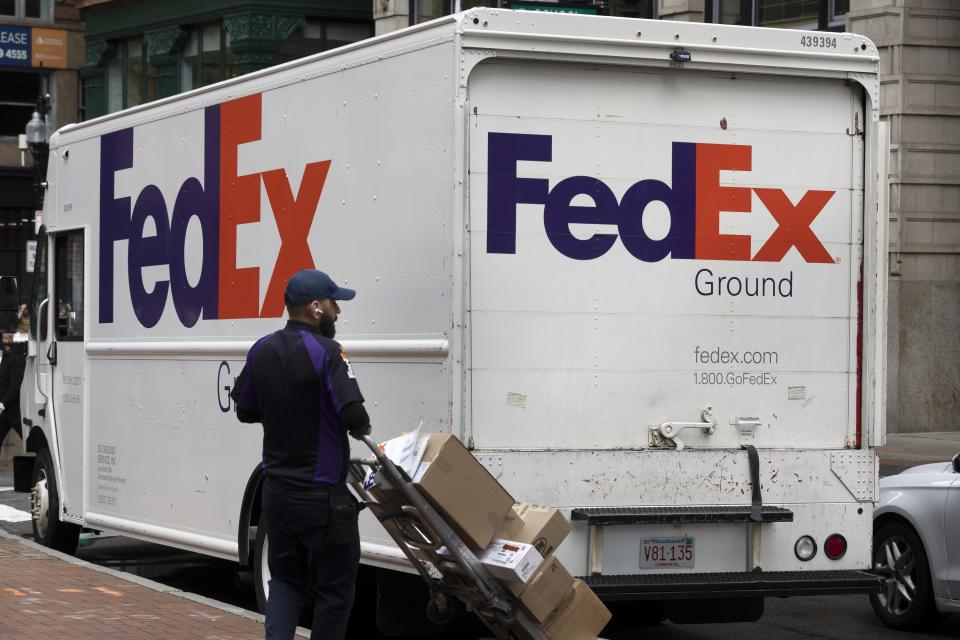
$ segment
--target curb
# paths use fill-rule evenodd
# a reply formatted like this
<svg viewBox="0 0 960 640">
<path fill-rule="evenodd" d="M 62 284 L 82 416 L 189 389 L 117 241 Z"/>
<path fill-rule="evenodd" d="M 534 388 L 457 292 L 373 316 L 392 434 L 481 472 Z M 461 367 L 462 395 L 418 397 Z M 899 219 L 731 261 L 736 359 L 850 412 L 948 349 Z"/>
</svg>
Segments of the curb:
<svg viewBox="0 0 960 640">
<path fill-rule="evenodd" d="M 158 592 L 172 595 L 231 614 L 245 618 L 263 625 L 265 620 L 264 616 L 233 605 L 226 604 L 206 597 L 172 587 L 135 575 L 100 566 L 41 545 L 35 542 L 9 533 L 0 528 L 0 538 L 15 541 L 31 550 L 43 553 L 54 558 L 122 580 L 140 585 Z M 310 638 L 310 631 L 298 626 L 296 636 Z"/>
</svg>

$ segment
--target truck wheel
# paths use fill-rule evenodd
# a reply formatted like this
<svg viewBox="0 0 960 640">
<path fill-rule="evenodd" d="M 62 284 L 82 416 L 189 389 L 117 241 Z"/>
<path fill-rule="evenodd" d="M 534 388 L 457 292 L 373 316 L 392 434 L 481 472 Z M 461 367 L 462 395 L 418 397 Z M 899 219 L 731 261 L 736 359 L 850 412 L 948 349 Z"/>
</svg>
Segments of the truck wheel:
<svg viewBox="0 0 960 640">
<path fill-rule="evenodd" d="M 937 618 L 928 560 L 921 541 L 913 529 L 905 523 L 895 521 L 883 525 L 874 536 L 874 569 L 885 577 L 881 593 L 869 595 L 874 611 L 884 624 L 897 630 L 910 630 L 923 628 L 932 625 Z"/>
<path fill-rule="evenodd" d="M 270 572 L 268 562 L 268 543 L 265 520 L 262 513 L 258 521 L 257 533 L 255 541 L 254 552 L 254 584 L 258 610 L 265 615 L 269 590 Z"/>
<path fill-rule="evenodd" d="M 76 552 L 80 530 L 78 525 L 61 521 L 59 517 L 60 507 L 54 468 L 48 449 L 41 449 L 35 459 L 32 478 L 31 501 L 32 525 L 34 540 L 40 544 L 71 555 Z"/>
</svg>

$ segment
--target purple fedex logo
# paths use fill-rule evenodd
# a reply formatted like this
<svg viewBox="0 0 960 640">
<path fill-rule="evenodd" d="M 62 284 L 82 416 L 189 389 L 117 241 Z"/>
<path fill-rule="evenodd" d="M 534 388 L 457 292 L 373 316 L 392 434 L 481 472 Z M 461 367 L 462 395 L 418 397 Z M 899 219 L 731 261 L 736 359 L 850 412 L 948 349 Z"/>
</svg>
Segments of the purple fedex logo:
<svg viewBox="0 0 960 640">
<path fill-rule="evenodd" d="M 781 189 L 725 186 L 720 184 L 721 170 L 751 171 L 752 146 L 677 142 L 672 143 L 672 184 L 646 178 L 631 185 L 619 200 L 607 184 L 594 176 L 569 176 L 551 187 L 547 179 L 518 176 L 518 161 L 552 162 L 552 136 L 493 132 L 488 134 L 487 253 L 516 254 L 517 204 L 542 205 L 545 234 L 557 251 L 574 260 L 594 260 L 609 251 L 619 237 L 627 251 L 640 261 L 657 262 L 669 256 L 673 259 L 780 262 L 792 247 L 809 263 L 835 263 L 810 226 L 836 192 L 810 189 L 794 204 Z M 751 193 L 755 193 L 779 226 L 754 255 L 750 235 L 720 233 L 720 212 L 751 213 Z M 664 238 L 649 238 L 642 225 L 645 207 L 656 200 L 665 204 L 671 214 L 670 230 Z M 598 233 L 587 239 L 576 238 L 570 231 L 570 225 L 580 223 L 617 226 L 617 233 Z M 578 206 L 571 203 L 580 195 L 593 200 L 593 206 Z"/>
<path fill-rule="evenodd" d="M 167 202 L 158 186 L 148 183 L 135 199 L 115 196 L 116 172 L 134 167 L 134 127 L 101 136 L 100 186 L 99 323 L 114 322 L 114 244 L 127 240 L 127 270 L 130 300 L 137 320 L 146 328 L 157 325 L 168 301 L 171 297 L 178 318 L 184 327 L 193 327 L 199 319 L 279 318 L 284 311 L 283 290 L 287 279 L 299 269 L 315 267 L 307 240 L 332 160 L 305 163 L 298 191 L 294 194 L 284 168 L 238 176 L 237 158 L 239 145 L 261 140 L 262 106 L 261 94 L 254 94 L 211 106 L 204 109 L 203 176 L 185 179 L 172 203 Z M 260 221 L 261 184 L 267 196 L 282 243 L 276 256 L 266 257 L 275 266 L 261 304 L 259 267 L 237 267 L 237 226 Z M 186 238 L 189 222 L 196 217 L 202 236 L 202 264 L 198 281 L 192 285 L 186 274 Z M 153 266 L 168 266 L 170 279 L 157 281 L 148 292 L 143 279 L 143 268 Z M 149 220 L 156 232 L 144 234 Z"/>
</svg>

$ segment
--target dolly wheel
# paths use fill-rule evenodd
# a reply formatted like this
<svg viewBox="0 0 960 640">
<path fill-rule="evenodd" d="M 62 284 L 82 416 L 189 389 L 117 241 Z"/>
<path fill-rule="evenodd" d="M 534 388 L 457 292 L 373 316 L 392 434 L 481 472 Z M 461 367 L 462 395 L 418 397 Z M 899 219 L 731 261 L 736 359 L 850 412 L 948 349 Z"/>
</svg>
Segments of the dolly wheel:
<svg viewBox="0 0 960 640">
<path fill-rule="evenodd" d="M 504 610 L 496 606 L 493 610 L 494 616 L 499 623 L 505 625 L 510 625 L 515 621 L 517 614 L 517 608 L 515 603 L 511 601 L 507 601 L 504 603 L 506 608 Z"/>
<path fill-rule="evenodd" d="M 431 598 L 426 605 L 426 615 L 429 621 L 435 625 L 445 625 L 452 621 L 456 612 L 450 601 L 442 595 Z"/>
</svg>

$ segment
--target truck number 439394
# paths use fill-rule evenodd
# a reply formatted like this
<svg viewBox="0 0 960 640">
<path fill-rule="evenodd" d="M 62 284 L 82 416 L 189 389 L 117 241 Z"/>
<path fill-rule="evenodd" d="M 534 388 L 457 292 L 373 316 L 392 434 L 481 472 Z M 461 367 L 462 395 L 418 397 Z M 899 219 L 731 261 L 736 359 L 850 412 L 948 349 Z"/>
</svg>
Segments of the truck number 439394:
<svg viewBox="0 0 960 640">
<path fill-rule="evenodd" d="M 837 48 L 837 41 L 836 37 L 808 35 L 803 35 L 801 38 L 800 44 L 805 47 L 830 48 Z"/>
</svg>

